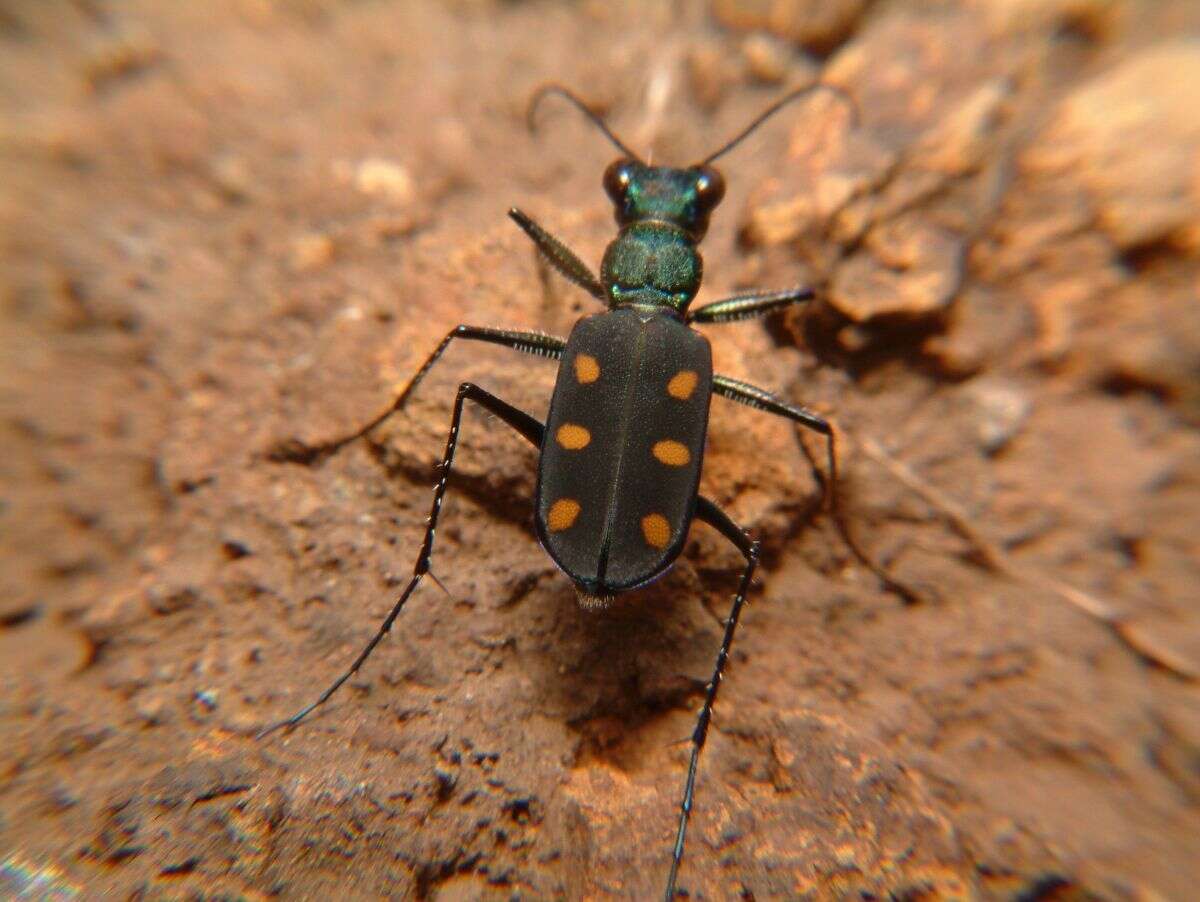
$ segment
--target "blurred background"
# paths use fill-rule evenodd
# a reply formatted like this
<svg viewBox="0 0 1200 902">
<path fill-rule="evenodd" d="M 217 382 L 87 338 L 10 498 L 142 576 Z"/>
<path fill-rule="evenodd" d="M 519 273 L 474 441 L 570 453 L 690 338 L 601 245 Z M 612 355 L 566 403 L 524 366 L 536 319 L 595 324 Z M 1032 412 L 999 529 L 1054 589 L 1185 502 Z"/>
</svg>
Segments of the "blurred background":
<svg viewBox="0 0 1200 902">
<path fill-rule="evenodd" d="M 629 144 L 656 161 L 686 165 L 710 153 L 787 89 L 820 80 L 843 88 L 858 110 L 820 92 L 782 112 L 719 164 L 730 188 L 706 241 L 703 302 L 740 289 L 816 285 L 818 300 L 761 322 L 708 327 L 717 367 L 832 417 L 843 440 L 841 504 L 855 538 L 918 596 L 906 604 L 856 561 L 821 508 L 819 483 L 787 425 L 714 400 L 703 489 L 763 541 L 767 555 L 742 623 L 701 769 L 681 887 L 694 899 L 1191 899 L 1200 875 L 1200 7 L 1189 0 L 510 2 L 8 0 L 0 8 L 0 890 L 3 898 L 651 898 L 665 883 L 692 727 L 741 560 L 703 526 L 669 576 L 602 614 L 586 614 L 534 539 L 529 518 L 536 453 L 488 417 L 468 416 L 434 561 L 447 593 L 426 584 L 363 671 L 299 730 L 255 741 L 255 731 L 313 699 L 373 633 L 413 566 L 457 382 L 470 378 L 541 418 L 555 378 L 550 363 L 480 346 L 452 348 L 405 413 L 328 460 L 280 461 L 273 448 L 336 438 L 378 413 L 449 328 L 461 322 L 564 333 L 596 303 L 547 269 L 504 213 L 520 205 L 595 267 L 615 227 L 599 179 L 616 152 L 571 108 L 548 100 L 531 135 L 523 117 L 531 90 L 548 80 L 576 88 Z"/>
</svg>

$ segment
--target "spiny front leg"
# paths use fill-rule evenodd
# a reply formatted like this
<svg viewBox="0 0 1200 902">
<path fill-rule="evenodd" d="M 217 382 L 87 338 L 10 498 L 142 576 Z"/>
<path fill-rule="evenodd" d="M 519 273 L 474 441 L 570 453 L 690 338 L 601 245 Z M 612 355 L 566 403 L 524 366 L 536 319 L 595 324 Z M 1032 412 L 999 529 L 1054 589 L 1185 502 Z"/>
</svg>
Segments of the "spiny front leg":
<svg viewBox="0 0 1200 902">
<path fill-rule="evenodd" d="M 605 292 L 600 282 L 587 266 L 569 248 L 530 217 L 517 208 L 510 208 L 508 215 L 531 239 L 545 258 L 568 280 L 581 287 L 594 297 L 600 300 L 605 301 Z"/>
<path fill-rule="evenodd" d="M 811 300 L 815 295 L 814 289 L 806 287 L 795 288 L 772 291 L 756 291 L 739 294 L 701 306 L 688 314 L 687 321 L 691 323 L 726 323 L 744 320 L 765 315 L 796 303 Z"/>
</svg>

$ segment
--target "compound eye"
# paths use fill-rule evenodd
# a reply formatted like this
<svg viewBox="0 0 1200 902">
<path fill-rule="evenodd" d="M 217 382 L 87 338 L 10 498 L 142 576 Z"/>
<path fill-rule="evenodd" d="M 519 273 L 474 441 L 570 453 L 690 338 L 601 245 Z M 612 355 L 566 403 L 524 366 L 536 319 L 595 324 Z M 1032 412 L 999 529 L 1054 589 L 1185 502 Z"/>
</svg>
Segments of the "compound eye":
<svg viewBox="0 0 1200 902">
<path fill-rule="evenodd" d="M 699 168 L 695 184 L 695 188 L 700 205 L 704 210 L 712 210 L 723 199 L 725 192 L 725 184 L 723 176 L 717 170 L 710 167 L 706 166 Z"/>
<path fill-rule="evenodd" d="M 622 201 L 632 180 L 631 168 L 633 164 L 631 160 L 623 158 L 615 161 L 606 168 L 603 178 L 603 186 L 609 197 L 616 203 Z"/>
</svg>

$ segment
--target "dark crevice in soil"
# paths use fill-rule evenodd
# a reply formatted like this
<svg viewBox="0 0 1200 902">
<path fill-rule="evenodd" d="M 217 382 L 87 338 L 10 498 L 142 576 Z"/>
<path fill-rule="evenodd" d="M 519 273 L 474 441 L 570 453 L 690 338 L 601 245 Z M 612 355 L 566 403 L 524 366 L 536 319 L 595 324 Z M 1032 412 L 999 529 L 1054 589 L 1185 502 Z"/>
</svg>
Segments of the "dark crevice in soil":
<svg viewBox="0 0 1200 902">
<path fill-rule="evenodd" d="M 1131 247 L 1126 248 L 1119 258 L 1121 263 L 1132 276 L 1149 273 L 1160 268 L 1177 266 L 1180 258 L 1179 248 L 1169 235 Z"/>
<path fill-rule="evenodd" d="M 1109 394 L 1120 397 L 1141 393 L 1146 394 L 1160 402 L 1170 402 L 1175 395 L 1170 384 L 1154 380 L 1145 374 L 1119 373 L 1110 373 L 1098 382 L 1097 387 L 1101 390 Z"/>
<path fill-rule="evenodd" d="M 44 612 L 43 606 L 39 603 L 3 613 L 0 617 L 0 629 L 12 629 L 26 625 L 40 618 Z"/>
<path fill-rule="evenodd" d="M 903 317 L 880 317 L 868 324 L 855 325 L 827 306 L 821 306 L 805 313 L 795 327 L 786 318 L 779 327 L 786 338 L 783 345 L 808 347 L 821 364 L 844 371 L 855 379 L 860 379 L 885 366 L 899 362 L 911 369 L 941 380 L 956 377 L 923 350 L 929 339 L 945 332 L 946 324 L 942 317 L 915 319 Z M 854 350 L 848 349 L 841 339 L 845 329 L 854 330 Z"/>
<path fill-rule="evenodd" d="M 1099 898 L 1084 890 L 1067 877 L 1059 874 L 1047 874 L 1034 879 L 1031 884 L 1017 893 L 1014 898 L 1014 902 L 1065 902 L 1069 899 L 1074 900 L 1095 900 Z"/>
<path fill-rule="evenodd" d="M 252 784 L 223 784 L 211 788 L 196 796 L 193 800 L 193 804 L 200 804 L 227 796 L 240 794 L 248 791 L 253 788 Z"/>
</svg>

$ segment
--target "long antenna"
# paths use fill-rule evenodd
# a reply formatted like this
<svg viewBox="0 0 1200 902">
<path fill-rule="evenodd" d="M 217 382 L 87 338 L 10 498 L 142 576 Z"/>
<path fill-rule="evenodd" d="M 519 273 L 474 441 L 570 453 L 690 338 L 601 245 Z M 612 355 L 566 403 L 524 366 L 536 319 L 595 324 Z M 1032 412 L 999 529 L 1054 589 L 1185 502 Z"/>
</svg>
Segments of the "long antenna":
<svg viewBox="0 0 1200 902">
<path fill-rule="evenodd" d="M 536 132 L 535 114 L 538 106 L 545 97 L 554 94 L 561 96 L 574 106 L 596 126 L 609 140 L 617 148 L 628 157 L 638 162 L 645 162 L 612 132 L 600 116 L 569 89 L 556 83 L 549 83 L 538 88 L 531 97 L 526 111 L 526 123 L 530 132 Z"/>
<path fill-rule="evenodd" d="M 732 150 L 767 120 L 785 106 L 815 91 L 824 90 L 831 92 L 844 102 L 850 108 L 852 125 L 858 123 L 858 109 L 853 99 L 846 91 L 834 85 L 817 82 L 791 91 L 773 103 L 740 132 L 719 149 L 704 159 L 699 165 L 707 165 Z"/>
</svg>

